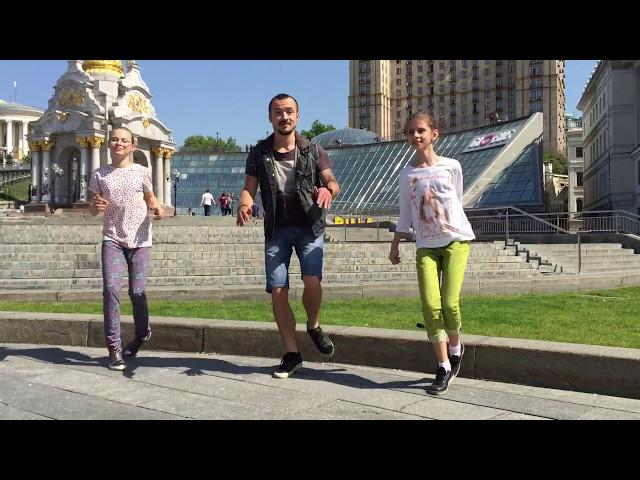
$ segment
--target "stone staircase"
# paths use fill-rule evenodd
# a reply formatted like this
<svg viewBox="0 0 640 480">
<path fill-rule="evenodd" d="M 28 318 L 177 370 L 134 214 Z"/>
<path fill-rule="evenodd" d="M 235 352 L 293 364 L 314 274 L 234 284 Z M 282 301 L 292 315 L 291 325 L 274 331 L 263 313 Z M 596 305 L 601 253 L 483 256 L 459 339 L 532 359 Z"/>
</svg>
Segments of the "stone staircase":
<svg viewBox="0 0 640 480">
<path fill-rule="evenodd" d="M 635 273 L 640 271 L 640 255 L 634 254 L 633 249 L 622 248 L 620 243 L 581 243 L 581 273 L 590 273 L 599 274 L 619 272 Z M 576 244 L 525 244 L 516 242 L 519 250 L 528 251 L 530 255 L 539 258 L 548 265 L 548 271 L 556 273 L 578 274 L 578 248 Z"/>
<path fill-rule="evenodd" d="M 178 219 L 154 223 L 153 230 L 154 243 L 148 282 L 149 287 L 169 286 L 222 288 L 227 287 L 264 286 L 264 238 L 261 224 L 242 227 L 207 220 L 203 217 L 197 220 Z M 42 289 L 50 290 L 102 289 L 100 253 L 101 225 L 98 219 L 88 218 L 71 221 L 0 222 L 0 289 L 7 290 Z M 400 249 L 402 264 L 393 267 L 388 260 L 389 243 L 376 242 L 340 243 L 327 242 L 325 246 L 325 268 L 323 282 L 329 284 L 359 284 L 373 282 L 417 282 L 415 267 L 415 244 L 402 242 Z M 500 242 L 472 243 L 471 252 L 465 276 L 465 280 L 498 279 L 522 279 L 540 275 L 535 264 L 526 262 L 526 256 L 515 256 L 515 249 L 505 248 Z M 301 285 L 299 262 L 293 254 L 290 271 L 291 285 Z"/>
</svg>

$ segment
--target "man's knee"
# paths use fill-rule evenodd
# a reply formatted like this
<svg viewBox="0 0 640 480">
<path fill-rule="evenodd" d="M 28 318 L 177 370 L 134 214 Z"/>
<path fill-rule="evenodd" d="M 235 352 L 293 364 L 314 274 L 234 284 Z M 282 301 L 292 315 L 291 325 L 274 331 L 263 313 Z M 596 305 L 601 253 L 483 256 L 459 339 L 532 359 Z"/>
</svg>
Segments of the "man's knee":
<svg viewBox="0 0 640 480">
<path fill-rule="evenodd" d="M 320 277 L 316 276 L 306 275 L 303 278 L 304 287 L 307 288 L 321 288 L 321 281 Z"/>
<path fill-rule="evenodd" d="M 271 291 L 272 298 L 274 302 L 279 303 L 288 301 L 288 289 L 284 287 L 273 287 Z"/>
</svg>

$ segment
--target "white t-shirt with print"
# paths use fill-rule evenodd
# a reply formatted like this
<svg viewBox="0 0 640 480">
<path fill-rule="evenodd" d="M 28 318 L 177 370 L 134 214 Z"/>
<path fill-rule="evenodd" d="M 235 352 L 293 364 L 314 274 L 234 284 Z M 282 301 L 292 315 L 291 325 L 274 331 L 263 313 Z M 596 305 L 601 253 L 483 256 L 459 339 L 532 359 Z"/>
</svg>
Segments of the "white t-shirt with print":
<svg viewBox="0 0 640 480">
<path fill-rule="evenodd" d="M 103 235 L 105 239 L 112 240 L 126 248 L 150 247 L 152 243 L 151 222 L 148 212 L 148 206 L 144 199 L 144 194 L 153 191 L 150 172 L 148 168 L 135 163 L 127 167 L 117 169 L 111 165 L 104 165 L 95 171 L 90 181 L 89 190 L 99 194 L 109 202 L 104 215 Z"/>
<path fill-rule="evenodd" d="M 464 241 L 473 240 L 475 236 L 463 208 L 463 177 L 460 163 L 455 159 L 440 157 L 434 166 L 417 168 L 409 165 L 402 169 L 399 176 L 400 206 L 400 218 L 395 231 L 408 233 L 412 227 L 416 234 L 416 248 L 437 248 L 445 246 L 454 241 Z"/>
</svg>

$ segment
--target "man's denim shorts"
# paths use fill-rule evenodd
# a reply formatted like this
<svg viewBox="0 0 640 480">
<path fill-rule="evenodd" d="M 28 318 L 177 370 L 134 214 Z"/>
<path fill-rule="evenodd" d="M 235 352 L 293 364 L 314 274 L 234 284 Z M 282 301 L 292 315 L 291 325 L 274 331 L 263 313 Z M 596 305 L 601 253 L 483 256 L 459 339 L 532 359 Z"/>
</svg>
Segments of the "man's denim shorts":
<svg viewBox="0 0 640 480">
<path fill-rule="evenodd" d="M 293 248 L 295 248 L 301 266 L 301 276 L 317 276 L 322 280 L 324 239 L 324 234 L 316 237 L 310 227 L 276 227 L 270 239 L 265 242 L 265 266 L 267 286 L 266 291 L 270 294 L 273 287 L 280 287 L 289 288 L 289 279 L 288 272 Z"/>
</svg>

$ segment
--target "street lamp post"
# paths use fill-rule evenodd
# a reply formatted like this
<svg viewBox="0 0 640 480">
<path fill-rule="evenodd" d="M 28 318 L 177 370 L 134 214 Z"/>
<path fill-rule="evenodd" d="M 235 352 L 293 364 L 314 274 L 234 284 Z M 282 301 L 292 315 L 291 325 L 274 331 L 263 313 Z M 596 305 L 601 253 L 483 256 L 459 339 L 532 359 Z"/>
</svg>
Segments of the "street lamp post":
<svg viewBox="0 0 640 480">
<path fill-rule="evenodd" d="M 55 187 L 56 179 L 60 178 L 64 174 L 64 170 L 56 163 L 54 163 L 51 168 L 52 172 L 51 181 L 52 183 L 51 194 L 52 207 L 55 211 Z"/>
<path fill-rule="evenodd" d="M 179 183 L 180 179 L 180 173 L 177 169 L 173 169 L 172 173 L 174 177 L 174 181 L 173 185 L 174 191 L 174 216 L 178 215 L 177 214 L 177 187 Z"/>
</svg>

